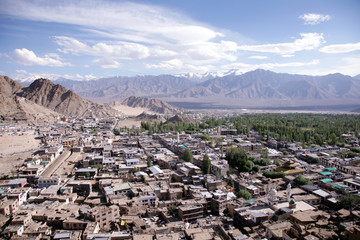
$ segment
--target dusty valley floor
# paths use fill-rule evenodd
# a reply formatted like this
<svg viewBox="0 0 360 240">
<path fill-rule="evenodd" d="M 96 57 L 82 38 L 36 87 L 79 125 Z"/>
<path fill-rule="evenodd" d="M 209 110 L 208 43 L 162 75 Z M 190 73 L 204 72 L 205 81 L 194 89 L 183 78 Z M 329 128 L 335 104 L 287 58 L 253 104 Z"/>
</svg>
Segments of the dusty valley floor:
<svg viewBox="0 0 360 240">
<path fill-rule="evenodd" d="M 34 151 L 38 150 L 40 141 L 35 139 L 36 135 L 34 135 L 32 131 L 21 133 L 24 135 L 10 135 L 6 134 L 0 137 L 0 152 L 2 157 L 0 159 L 0 177 L 6 175 L 10 175 L 15 166 L 23 163 L 24 159 L 31 156 Z"/>
</svg>

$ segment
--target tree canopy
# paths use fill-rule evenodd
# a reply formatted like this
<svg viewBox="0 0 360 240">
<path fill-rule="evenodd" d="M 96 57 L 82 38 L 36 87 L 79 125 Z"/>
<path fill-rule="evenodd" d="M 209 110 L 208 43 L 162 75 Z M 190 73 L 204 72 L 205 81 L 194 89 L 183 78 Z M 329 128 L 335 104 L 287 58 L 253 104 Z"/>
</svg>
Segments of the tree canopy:
<svg viewBox="0 0 360 240">
<path fill-rule="evenodd" d="M 187 162 L 191 162 L 192 164 L 193 160 L 193 156 L 191 151 L 187 148 L 186 148 L 183 153 L 183 160 Z"/>
<path fill-rule="evenodd" d="M 211 165 L 211 161 L 208 155 L 206 154 L 205 153 L 202 163 L 202 170 L 204 174 L 209 174 L 210 172 Z"/>
<path fill-rule="evenodd" d="M 263 174 L 265 177 L 273 179 L 277 178 L 281 178 L 285 177 L 285 173 L 283 172 L 278 172 L 264 171 Z"/>
<path fill-rule="evenodd" d="M 248 162 L 248 157 L 245 151 L 246 150 L 244 150 L 240 148 L 228 148 L 226 152 L 226 159 L 231 167 L 237 168 L 240 172 L 249 172 L 251 169 L 251 165 L 249 161 Z"/>
<path fill-rule="evenodd" d="M 350 193 L 345 193 L 345 194 L 339 197 L 339 202 L 340 206 L 351 211 L 355 209 L 360 207 L 360 197 Z"/>
<path fill-rule="evenodd" d="M 296 184 L 301 185 L 308 185 L 313 183 L 308 179 L 301 175 L 299 175 L 294 179 L 296 180 L 294 180 Z"/>
<path fill-rule="evenodd" d="M 237 197 L 246 199 L 247 200 L 251 199 L 252 197 L 251 193 L 246 190 L 241 190 L 236 194 L 237 196 Z"/>
</svg>

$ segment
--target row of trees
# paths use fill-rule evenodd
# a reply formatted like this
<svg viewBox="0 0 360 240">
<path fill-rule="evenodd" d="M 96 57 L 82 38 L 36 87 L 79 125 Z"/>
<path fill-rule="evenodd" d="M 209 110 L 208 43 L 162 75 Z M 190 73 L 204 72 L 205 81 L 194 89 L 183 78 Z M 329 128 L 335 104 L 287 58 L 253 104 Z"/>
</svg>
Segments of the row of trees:
<svg viewBox="0 0 360 240">
<path fill-rule="evenodd" d="M 345 133 L 350 133 L 357 136 L 360 131 L 360 120 L 358 116 L 354 115 L 335 115 L 313 114 L 257 114 L 255 115 L 246 115 L 239 117 L 233 117 L 228 120 L 236 127 L 239 134 L 248 134 L 250 129 L 252 129 L 264 136 L 264 141 L 271 137 L 281 141 L 298 142 L 302 142 L 308 144 L 315 144 L 322 145 L 326 143 L 332 145 L 345 143 L 346 139 L 341 135 Z"/>
<path fill-rule="evenodd" d="M 242 134 L 249 135 L 250 130 L 255 130 L 264 137 L 264 140 L 271 138 L 281 141 L 298 142 L 302 142 L 309 145 L 314 144 L 321 145 L 326 144 L 343 146 L 349 140 L 341 135 L 345 133 L 350 133 L 358 136 L 360 129 L 360 120 L 357 115 L 342 115 L 308 114 L 248 114 L 235 117 L 225 118 L 211 118 L 205 119 L 201 122 L 197 123 L 189 123 L 181 122 L 177 123 L 149 122 L 141 122 L 141 129 L 121 129 L 121 131 L 131 131 L 136 135 L 147 130 L 149 135 L 156 133 L 164 133 L 174 131 L 179 132 L 183 131 L 187 133 L 194 133 L 201 132 L 201 130 L 221 126 L 236 128 L 238 134 Z M 204 140 L 211 141 L 210 135 L 204 135 Z M 114 134 L 119 134 L 119 130 L 114 130 Z"/>
</svg>

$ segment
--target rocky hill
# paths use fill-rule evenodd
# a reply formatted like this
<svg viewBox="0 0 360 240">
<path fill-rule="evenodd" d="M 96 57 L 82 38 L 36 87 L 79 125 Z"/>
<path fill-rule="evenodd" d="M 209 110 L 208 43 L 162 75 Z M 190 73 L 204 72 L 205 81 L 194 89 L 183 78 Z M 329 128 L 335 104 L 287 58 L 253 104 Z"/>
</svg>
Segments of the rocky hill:
<svg viewBox="0 0 360 240">
<path fill-rule="evenodd" d="M 191 123 L 195 124 L 199 122 L 198 121 L 194 119 L 190 116 L 186 114 L 178 114 L 173 117 L 169 119 L 168 119 L 166 123 L 170 123 L 175 124 L 180 122 Z"/>
<path fill-rule="evenodd" d="M 108 106 L 101 104 L 94 103 L 88 100 L 82 98 L 76 94 L 72 91 L 67 89 L 60 85 L 52 83 L 50 80 L 44 79 L 37 79 L 29 86 L 24 88 L 20 91 L 17 92 L 17 96 L 25 98 L 35 103 L 50 109 L 54 111 L 67 116 L 88 117 L 106 117 L 106 116 L 119 114 L 120 113 Z"/>
<path fill-rule="evenodd" d="M 144 112 L 134 118 L 139 121 L 150 122 L 164 122 L 166 121 L 164 117 L 158 114 L 155 114 L 144 111 Z"/>
<path fill-rule="evenodd" d="M 22 97 L 17 95 L 24 87 L 23 85 L 17 82 L 6 76 L 0 76 L 0 118 L 3 120 L 18 122 L 37 123 L 47 123 L 55 121 L 61 115 L 45 107 L 39 105 L 33 102 Z"/>
<path fill-rule="evenodd" d="M 124 105 L 135 108 L 137 107 L 144 108 L 148 109 L 150 111 L 163 114 L 174 114 L 182 112 L 183 110 L 179 108 L 167 103 L 167 102 L 157 99 L 152 99 L 148 98 L 131 96 L 123 101 L 121 104 Z"/>
</svg>

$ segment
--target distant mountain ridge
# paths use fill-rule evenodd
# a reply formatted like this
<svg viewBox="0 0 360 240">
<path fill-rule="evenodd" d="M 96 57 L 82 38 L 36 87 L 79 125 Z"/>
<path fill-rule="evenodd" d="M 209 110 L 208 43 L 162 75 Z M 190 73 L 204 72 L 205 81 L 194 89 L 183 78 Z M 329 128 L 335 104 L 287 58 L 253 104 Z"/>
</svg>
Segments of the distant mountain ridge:
<svg viewBox="0 0 360 240">
<path fill-rule="evenodd" d="M 71 89 L 82 97 L 97 102 L 104 102 L 119 101 L 131 96 L 155 97 L 172 94 L 194 85 L 193 82 L 183 77 L 178 77 L 170 75 L 161 75 L 157 76 L 143 75 L 145 76 L 103 78 L 97 80 L 85 81 L 80 81 L 64 80 L 54 81 L 54 83 L 59 83 L 67 88 Z"/>
<path fill-rule="evenodd" d="M 354 77 L 346 76 L 338 73 L 321 76 L 314 76 L 280 73 L 260 69 L 253 71 L 242 73 L 238 70 L 234 69 L 224 73 L 186 74 L 174 76 L 170 75 L 123 77 L 106 78 L 82 82 L 62 79 L 58 81 L 64 86 L 71 89 L 82 97 L 98 102 L 122 101 L 130 96 L 143 97 L 155 97 L 185 108 L 196 105 L 212 106 L 216 108 L 231 107 L 241 108 L 254 107 L 269 107 L 273 108 L 282 107 L 325 106 L 357 105 L 360 100 L 360 75 Z"/>
<path fill-rule="evenodd" d="M 172 102 L 181 99 L 193 99 L 193 101 L 203 101 L 213 99 L 224 103 L 236 100 L 239 105 L 248 106 L 294 106 L 324 104 L 334 104 L 355 103 L 360 100 L 360 81 L 351 77 L 340 74 L 332 74 L 320 77 L 303 75 L 283 74 L 262 70 L 257 70 L 240 75 L 229 75 L 208 80 L 172 95 Z"/>
</svg>

